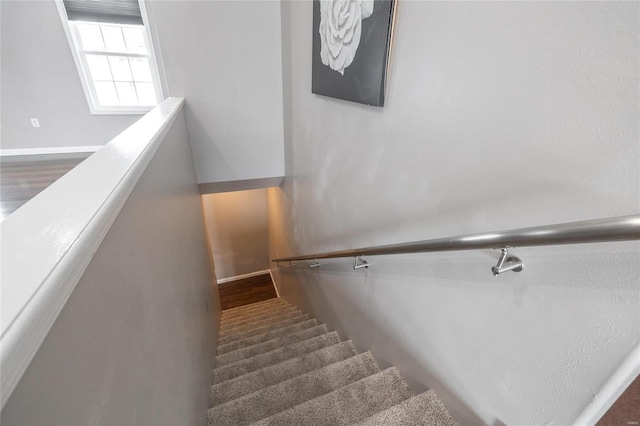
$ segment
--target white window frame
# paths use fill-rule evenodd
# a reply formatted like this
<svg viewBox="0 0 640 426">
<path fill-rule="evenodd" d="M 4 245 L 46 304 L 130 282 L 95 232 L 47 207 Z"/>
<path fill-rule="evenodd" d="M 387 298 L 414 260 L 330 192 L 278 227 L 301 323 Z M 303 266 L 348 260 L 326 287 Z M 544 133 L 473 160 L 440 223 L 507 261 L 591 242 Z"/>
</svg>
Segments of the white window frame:
<svg viewBox="0 0 640 426">
<path fill-rule="evenodd" d="M 80 36 L 75 26 L 69 22 L 63 0 L 55 0 L 56 5 L 70 46 L 72 55 L 78 72 L 91 114 L 96 115 L 110 114 L 115 115 L 136 114 L 140 115 L 152 110 L 156 106 L 105 106 L 100 104 L 91 77 L 85 55 L 90 54 L 119 56 L 124 57 L 148 57 L 154 87 L 159 104 L 165 97 L 163 89 L 164 85 L 159 72 L 160 65 L 156 56 L 149 23 L 144 2 L 139 0 L 140 9 L 144 26 L 148 55 L 113 52 L 98 52 L 81 50 Z M 89 22 L 90 24 L 111 25 L 121 27 L 138 27 L 133 25 Z"/>
</svg>

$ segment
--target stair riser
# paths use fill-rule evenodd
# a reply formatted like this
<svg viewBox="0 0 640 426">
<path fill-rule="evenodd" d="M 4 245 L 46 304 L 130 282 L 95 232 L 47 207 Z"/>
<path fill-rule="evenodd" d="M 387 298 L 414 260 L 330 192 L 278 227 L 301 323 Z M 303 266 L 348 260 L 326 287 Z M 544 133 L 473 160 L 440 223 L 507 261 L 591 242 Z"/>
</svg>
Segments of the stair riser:
<svg viewBox="0 0 640 426">
<path fill-rule="evenodd" d="M 287 304 L 268 306 L 261 309 L 257 309 L 252 311 L 249 311 L 243 314 L 238 314 L 232 317 L 228 318 L 221 318 L 221 324 L 226 326 L 231 325 L 240 321 L 244 321 L 256 319 L 261 318 L 259 317 L 275 316 L 283 314 L 285 311 L 296 308 L 292 306 Z"/>
<path fill-rule="evenodd" d="M 216 361 L 217 365 L 222 366 L 264 353 L 274 350 L 280 347 L 288 345 L 327 333 L 327 329 L 325 325 L 321 325 L 283 337 L 278 338 L 249 347 L 230 352 L 216 357 Z"/>
<path fill-rule="evenodd" d="M 308 353 L 340 343 L 340 339 L 337 332 L 332 332 L 316 337 L 263 354 L 251 358 L 214 369 L 211 375 L 211 383 L 218 384 L 258 370 Z"/>
<path fill-rule="evenodd" d="M 301 312 L 297 310 L 286 314 L 280 315 L 275 316 L 251 323 L 244 324 L 240 326 L 220 331 L 219 335 L 221 338 L 225 338 L 231 336 L 244 333 L 255 329 L 264 327 L 272 325 L 289 319 L 298 317 L 304 315 L 306 315 Z"/>
<path fill-rule="evenodd" d="M 346 425 L 375 426 L 458 426 L 447 409 L 432 390 L 415 397 L 394 366 L 381 373 L 370 352 L 358 355 L 352 341 L 342 342 L 336 332 L 328 333 L 325 325 L 319 325 L 282 299 L 272 299 L 223 312 L 218 342 L 217 367 L 211 373 L 210 401 L 213 407 L 208 410 L 208 424 L 219 426 L 287 426 L 304 425 L 323 426 Z"/>
<path fill-rule="evenodd" d="M 265 316 L 274 315 L 279 312 L 283 312 L 292 309 L 296 309 L 296 307 L 292 306 L 287 303 L 279 303 L 277 304 L 270 305 L 257 310 L 240 313 L 235 314 L 228 317 L 221 317 L 222 322 L 221 320 L 220 324 L 226 326 L 237 324 L 243 321 L 251 321 L 259 318 Z"/>
<path fill-rule="evenodd" d="M 273 298 L 266 299 L 261 301 L 243 305 L 232 308 L 225 309 L 223 312 L 226 313 L 231 313 L 236 312 L 240 310 L 246 309 L 250 307 L 259 306 L 276 302 L 279 302 L 285 300 L 278 297 L 271 297 Z"/>
<path fill-rule="evenodd" d="M 256 422 L 253 426 L 288 426 L 300 423 L 300 419 L 304 419 L 304 424 L 311 424 L 315 426 L 323 426 L 346 425 L 361 421 L 377 413 L 387 409 L 413 396 L 410 390 L 395 367 L 343 387 L 335 391 L 298 405 L 290 409 Z"/>
<path fill-rule="evenodd" d="M 292 378 L 357 355 L 355 347 L 351 341 L 347 341 L 298 357 L 256 371 L 211 387 L 210 406 L 216 406 L 275 384 L 280 383 Z"/>
<path fill-rule="evenodd" d="M 277 413 L 355 382 L 378 372 L 378 368 L 370 353 L 365 353 L 306 374 L 269 387 L 213 408 L 208 411 L 209 425 L 224 426 L 243 426 Z M 250 411 L 246 407 L 251 407 Z"/>
<path fill-rule="evenodd" d="M 279 328 L 269 330 L 264 333 L 252 336 L 225 344 L 218 347 L 218 355 L 220 355 L 257 344 L 271 340 L 275 338 L 282 337 L 306 329 L 317 326 L 317 321 L 314 319 L 299 322 Z"/>
<path fill-rule="evenodd" d="M 356 424 L 362 426 L 396 425 L 399 426 L 429 426 L 433 425 L 442 426 L 457 426 L 457 424 L 448 411 L 446 407 L 433 391 L 429 391 L 409 399 L 388 409 L 378 413 Z"/>
<path fill-rule="evenodd" d="M 232 328 L 239 327 L 253 323 L 269 319 L 275 317 L 289 314 L 293 312 L 303 313 L 293 306 L 282 311 L 277 311 L 273 313 L 267 313 L 262 315 L 256 316 L 252 316 L 248 319 L 244 318 L 240 318 L 236 320 L 231 320 L 221 323 L 220 331 L 225 331 Z"/>
<path fill-rule="evenodd" d="M 272 309 L 282 309 L 287 308 L 292 306 L 281 299 L 271 299 L 277 301 L 271 303 L 255 306 L 257 304 L 247 305 L 244 307 L 244 309 L 232 312 L 223 311 L 221 315 L 221 320 L 225 321 L 232 319 L 237 319 L 249 315 L 254 315 L 259 312 L 264 312 L 268 311 Z"/>
</svg>

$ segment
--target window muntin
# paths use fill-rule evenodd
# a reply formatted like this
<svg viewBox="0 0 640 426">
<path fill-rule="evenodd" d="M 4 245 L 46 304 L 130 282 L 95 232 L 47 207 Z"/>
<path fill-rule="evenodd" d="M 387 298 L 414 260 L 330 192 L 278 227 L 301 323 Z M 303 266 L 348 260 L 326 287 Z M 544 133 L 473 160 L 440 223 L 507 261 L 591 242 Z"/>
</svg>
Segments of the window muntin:
<svg viewBox="0 0 640 426">
<path fill-rule="evenodd" d="M 147 29 L 145 25 L 68 20 L 63 2 L 59 0 L 58 3 L 64 25 L 68 36 L 92 113 L 144 113 L 160 102 L 163 98 L 159 75 Z"/>
</svg>

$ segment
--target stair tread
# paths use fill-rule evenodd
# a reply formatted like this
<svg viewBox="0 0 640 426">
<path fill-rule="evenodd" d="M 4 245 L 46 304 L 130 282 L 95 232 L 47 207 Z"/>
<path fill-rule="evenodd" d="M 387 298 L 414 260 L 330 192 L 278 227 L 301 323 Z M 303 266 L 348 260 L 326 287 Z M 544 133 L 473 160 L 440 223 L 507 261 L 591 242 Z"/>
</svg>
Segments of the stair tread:
<svg viewBox="0 0 640 426">
<path fill-rule="evenodd" d="M 277 306 L 286 305 L 290 306 L 290 304 L 284 300 L 279 298 L 272 298 L 267 300 L 258 302 L 229 309 L 222 311 L 221 316 L 223 318 L 229 318 L 238 314 L 243 314 L 247 312 L 264 308 L 271 306 Z"/>
<path fill-rule="evenodd" d="M 329 393 L 303 403 L 252 424 L 253 426 L 280 425 L 286 426 L 307 424 L 316 426 L 347 425 L 362 420 L 401 402 L 411 397 L 412 393 L 394 366 L 388 369 L 355 382 Z"/>
<path fill-rule="evenodd" d="M 308 314 L 301 314 L 297 316 L 288 318 L 283 318 L 278 321 L 270 323 L 251 329 L 246 330 L 240 333 L 226 335 L 218 338 L 218 353 L 221 353 L 220 348 L 229 344 L 271 332 L 272 331 L 287 327 L 307 321 L 310 321 Z M 226 348 L 223 350 L 229 352 Z"/>
<path fill-rule="evenodd" d="M 457 424 L 443 403 L 432 390 L 421 394 L 404 401 L 357 423 L 357 425 L 364 426 L 380 426 L 384 425 L 403 426 L 457 426 Z"/>
<path fill-rule="evenodd" d="M 232 340 L 227 340 L 227 343 L 221 344 L 218 347 L 218 356 L 227 353 L 273 339 L 318 325 L 318 321 L 314 318 L 310 320 L 305 313 L 303 320 L 288 320 L 281 324 L 277 324 L 276 327 L 270 329 L 260 330 L 259 334 L 251 335 L 246 336 L 243 334 Z"/>
<path fill-rule="evenodd" d="M 208 412 L 210 425 L 226 426 L 245 425 L 277 413 L 309 400 L 328 393 L 376 373 L 379 369 L 371 354 L 366 352 L 293 378 L 281 383 L 276 384 L 212 408 Z M 251 407 L 250 411 L 246 407 Z"/>
<path fill-rule="evenodd" d="M 295 307 L 287 305 L 277 305 L 254 310 L 242 314 L 238 314 L 230 318 L 221 318 L 220 324 L 225 328 L 232 328 L 236 325 L 242 325 L 245 323 L 250 322 L 249 323 L 262 318 L 267 318 L 284 315 L 287 311 L 294 310 L 298 310 Z"/>
<path fill-rule="evenodd" d="M 255 321 L 261 318 L 270 317 L 276 315 L 280 315 L 285 312 L 291 310 L 299 310 L 295 307 L 288 304 L 280 303 L 254 310 L 242 313 L 240 312 L 232 316 L 220 318 L 220 326 L 224 328 L 234 326 L 249 321 Z"/>
<path fill-rule="evenodd" d="M 262 302 L 254 303 L 250 305 L 241 306 L 237 308 L 233 308 L 233 311 L 223 311 L 220 318 L 224 321 L 234 318 L 251 316 L 256 315 L 261 312 L 266 312 L 275 309 L 281 309 L 293 306 L 281 299 L 268 299 L 275 301 L 268 303 Z"/>
<path fill-rule="evenodd" d="M 283 337 L 279 337 L 247 347 L 223 354 L 216 357 L 216 364 L 221 366 L 235 362 L 250 357 L 276 349 L 282 346 L 285 346 L 317 336 L 328 332 L 326 325 L 319 325 L 314 327 L 296 332 Z"/>
<path fill-rule="evenodd" d="M 431 389 L 415 397 L 395 366 L 381 372 L 371 353 L 358 354 L 352 341 L 342 342 L 337 332 L 328 332 L 327 327 L 282 299 L 275 298 L 222 311 L 218 343 L 217 367 L 211 371 L 210 408 L 207 414 L 209 425 L 226 426 L 306 425 L 417 426 L 458 426 L 444 404 Z"/>
<path fill-rule="evenodd" d="M 211 382 L 215 384 L 223 382 L 280 362 L 333 345 L 340 343 L 340 337 L 336 331 L 317 336 L 279 348 L 269 352 L 264 353 L 229 364 L 215 368 L 212 372 Z"/>
<path fill-rule="evenodd" d="M 232 313 L 244 310 L 253 307 L 265 305 L 275 303 L 286 303 L 286 300 L 276 297 L 249 304 L 236 307 L 223 310 L 222 313 L 223 315 Z"/>
<path fill-rule="evenodd" d="M 282 310 L 269 311 L 259 315 L 247 317 L 240 317 L 236 319 L 223 322 L 221 322 L 220 327 L 220 331 L 225 331 L 233 329 L 254 323 L 258 322 L 269 321 L 273 318 L 283 316 L 294 313 L 301 314 L 303 313 L 295 307 L 288 307 Z"/>
<path fill-rule="evenodd" d="M 348 358 L 357 355 L 356 349 L 351 341 L 346 341 L 275 364 L 230 380 L 211 386 L 211 393 L 210 404 L 214 406 L 251 393 L 274 384 L 280 383 L 292 378 Z"/>
</svg>

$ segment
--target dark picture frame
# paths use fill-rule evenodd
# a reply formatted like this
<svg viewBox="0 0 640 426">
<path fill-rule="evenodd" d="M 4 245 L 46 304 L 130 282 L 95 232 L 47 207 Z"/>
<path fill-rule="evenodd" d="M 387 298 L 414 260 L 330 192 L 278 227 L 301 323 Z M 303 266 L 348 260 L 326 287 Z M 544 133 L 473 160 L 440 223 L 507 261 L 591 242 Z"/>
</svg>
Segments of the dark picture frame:
<svg viewBox="0 0 640 426">
<path fill-rule="evenodd" d="M 312 93 L 379 107 L 384 106 L 386 86 L 395 12 L 396 0 L 313 0 L 313 30 Z"/>
</svg>

